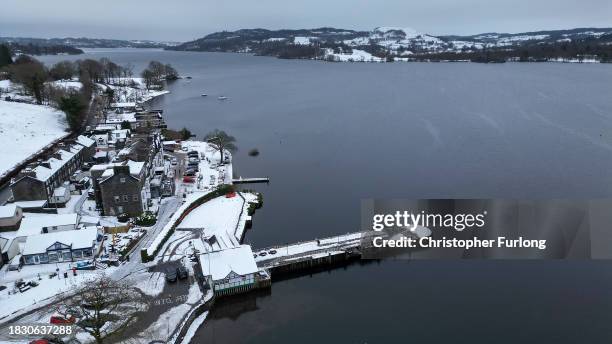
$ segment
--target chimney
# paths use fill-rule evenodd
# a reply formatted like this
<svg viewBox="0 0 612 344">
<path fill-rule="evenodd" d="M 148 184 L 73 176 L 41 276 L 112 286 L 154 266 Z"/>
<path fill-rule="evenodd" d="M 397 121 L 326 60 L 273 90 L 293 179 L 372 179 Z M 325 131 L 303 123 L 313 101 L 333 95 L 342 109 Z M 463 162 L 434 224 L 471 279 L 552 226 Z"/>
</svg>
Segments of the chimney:
<svg viewBox="0 0 612 344">
<path fill-rule="evenodd" d="M 41 166 L 45 167 L 50 169 L 51 168 L 50 163 L 49 161 L 43 161 L 45 162 L 41 162 L 40 165 Z"/>
<path fill-rule="evenodd" d="M 59 151 L 58 151 L 54 153 L 50 156 L 52 157 L 59 160 L 62 160 L 61 153 L 60 155 Z"/>
<path fill-rule="evenodd" d="M 36 172 L 33 168 L 27 167 L 26 167 L 19 172 L 18 177 L 19 178 L 23 177 L 28 176 L 35 178 L 36 178 Z"/>
</svg>

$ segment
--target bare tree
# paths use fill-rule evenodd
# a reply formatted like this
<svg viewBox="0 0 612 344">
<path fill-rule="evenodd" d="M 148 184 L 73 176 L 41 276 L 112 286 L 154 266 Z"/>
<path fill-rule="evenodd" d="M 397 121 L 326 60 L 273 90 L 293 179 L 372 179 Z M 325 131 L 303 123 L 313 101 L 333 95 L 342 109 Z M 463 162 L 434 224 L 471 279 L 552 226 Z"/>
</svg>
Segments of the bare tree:
<svg viewBox="0 0 612 344">
<path fill-rule="evenodd" d="M 44 83 L 48 77 L 48 71 L 42 63 L 31 57 L 24 55 L 20 55 L 10 67 L 9 72 L 13 81 L 22 84 L 25 90 L 30 93 L 35 97 L 38 104 L 42 104 L 43 99 Z"/>
<path fill-rule="evenodd" d="M 49 72 L 50 76 L 53 80 L 69 80 L 75 75 L 76 71 L 75 64 L 70 61 L 60 61 L 52 66 Z"/>
<path fill-rule="evenodd" d="M 114 332 L 120 330 L 128 324 L 135 312 L 130 304 L 139 300 L 140 294 L 134 289 L 130 287 L 127 283 L 116 281 L 105 275 L 101 274 L 93 280 L 79 287 L 75 288 L 73 297 L 67 299 L 64 303 L 55 308 L 59 314 L 66 318 L 75 317 L 77 318 L 75 325 L 93 337 L 98 344 L 103 343 L 104 339 Z M 116 326 L 104 326 L 110 322 L 117 322 L 121 322 Z"/>
<path fill-rule="evenodd" d="M 228 135 L 224 130 L 215 129 L 204 137 L 205 141 L 206 141 L 214 147 L 214 149 L 220 152 L 220 157 L 221 159 L 220 164 L 225 164 L 224 153 L 226 150 L 232 152 L 236 151 L 237 147 L 235 144 L 236 139 L 232 136 Z"/>
</svg>

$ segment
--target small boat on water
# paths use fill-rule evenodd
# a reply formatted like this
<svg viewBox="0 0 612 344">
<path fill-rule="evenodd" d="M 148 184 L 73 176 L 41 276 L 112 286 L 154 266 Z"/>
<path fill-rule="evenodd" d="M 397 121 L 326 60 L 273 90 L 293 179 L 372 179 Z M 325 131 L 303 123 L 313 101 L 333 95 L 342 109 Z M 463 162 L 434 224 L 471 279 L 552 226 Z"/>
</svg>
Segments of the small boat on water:
<svg viewBox="0 0 612 344">
<path fill-rule="evenodd" d="M 219 95 L 218 100 L 228 100 L 229 98 L 225 96 L 220 96 Z"/>
<path fill-rule="evenodd" d="M 203 97 L 206 97 L 207 95 L 208 94 L 204 93 L 200 95 Z"/>
</svg>

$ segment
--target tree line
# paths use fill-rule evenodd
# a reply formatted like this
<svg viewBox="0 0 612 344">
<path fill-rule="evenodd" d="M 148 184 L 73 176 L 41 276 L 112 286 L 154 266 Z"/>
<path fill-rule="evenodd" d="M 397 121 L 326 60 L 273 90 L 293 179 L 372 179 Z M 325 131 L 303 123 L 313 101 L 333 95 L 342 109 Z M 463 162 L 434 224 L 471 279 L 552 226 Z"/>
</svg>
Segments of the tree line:
<svg viewBox="0 0 612 344">
<path fill-rule="evenodd" d="M 142 71 L 141 75 L 147 89 L 154 87 L 162 87 L 164 81 L 176 80 L 179 76 L 177 71 L 172 65 L 168 64 L 164 64 L 158 61 L 151 61 L 148 66 Z"/>
<path fill-rule="evenodd" d="M 133 78 L 133 66 L 129 64 L 125 66 L 120 66 L 106 57 L 99 60 L 85 59 L 74 61 L 60 61 L 48 68 L 37 59 L 27 55 L 18 55 L 14 60 L 8 45 L 0 45 L 0 79 L 7 78 L 13 82 L 21 85 L 26 93 L 33 96 L 37 104 L 51 105 L 65 112 L 67 121 L 71 130 L 76 131 L 80 130 L 84 122 L 96 84 L 109 84 L 127 86 L 135 86 Z M 161 80 L 170 80 L 178 78 L 178 72 L 169 64 L 163 64 L 157 61 L 152 61 L 142 73 L 152 80 L 144 79 L 148 89 L 152 84 L 161 84 Z M 82 84 L 81 88 L 75 88 L 55 86 L 52 82 L 62 80 L 77 80 Z"/>
</svg>

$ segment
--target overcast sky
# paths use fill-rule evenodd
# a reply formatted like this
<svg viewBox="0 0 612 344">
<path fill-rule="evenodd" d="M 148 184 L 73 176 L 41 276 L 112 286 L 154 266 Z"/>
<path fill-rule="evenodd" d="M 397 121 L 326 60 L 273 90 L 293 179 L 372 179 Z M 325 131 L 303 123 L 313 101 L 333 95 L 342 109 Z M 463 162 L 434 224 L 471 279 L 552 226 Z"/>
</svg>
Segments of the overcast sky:
<svg viewBox="0 0 612 344">
<path fill-rule="evenodd" d="M 0 0 L 0 36 L 45 37 L 82 37 L 165 40 L 184 41 L 194 39 L 216 31 L 244 28 L 311 28 L 327 26 L 349 29 L 370 30 L 378 26 L 395 26 L 410 27 L 422 32 L 436 35 L 449 34 L 473 34 L 487 32 L 515 32 L 582 27 L 612 27 L 612 0 L 369 0 L 107 0 L 103 1 L 75 0 Z"/>
</svg>

